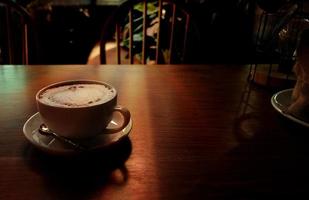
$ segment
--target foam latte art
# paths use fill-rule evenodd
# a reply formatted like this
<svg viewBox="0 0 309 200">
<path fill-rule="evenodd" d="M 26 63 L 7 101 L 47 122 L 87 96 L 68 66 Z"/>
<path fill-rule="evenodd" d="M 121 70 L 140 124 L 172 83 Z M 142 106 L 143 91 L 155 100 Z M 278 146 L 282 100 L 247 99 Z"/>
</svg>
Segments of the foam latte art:
<svg viewBox="0 0 309 200">
<path fill-rule="evenodd" d="M 66 107 L 83 107 L 95 105 L 103 103 L 111 99 L 115 95 L 113 90 L 104 85 L 98 84 L 73 84 L 71 85 L 66 85 L 52 88 L 48 89 L 41 94 L 39 98 L 42 103 L 53 106 Z"/>
</svg>

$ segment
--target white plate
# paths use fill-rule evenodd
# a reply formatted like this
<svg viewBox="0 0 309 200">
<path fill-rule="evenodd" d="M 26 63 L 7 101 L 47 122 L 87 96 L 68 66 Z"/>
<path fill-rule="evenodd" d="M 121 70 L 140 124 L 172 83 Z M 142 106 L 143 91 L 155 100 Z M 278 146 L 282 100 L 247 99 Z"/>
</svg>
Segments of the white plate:
<svg viewBox="0 0 309 200">
<path fill-rule="evenodd" d="M 39 126 L 43 123 L 39 114 L 40 113 L 36 113 L 30 117 L 25 123 L 23 127 L 23 132 L 28 141 L 41 150 L 47 153 L 58 155 L 70 155 L 80 153 L 72 147 L 68 145 L 64 144 L 51 136 L 46 136 L 39 133 L 38 130 Z M 116 133 L 112 134 L 102 134 L 90 140 L 84 141 L 81 145 L 88 147 L 88 151 L 93 151 L 103 149 L 110 145 L 115 143 L 128 136 L 132 128 L 132 120 L 130 120 L 129 124 L 122 130 Z M 121 118 L 113 117 L 113 119 L 109 125 L 109 127 L 117 126 Z"/>
<path fill-rule="evenodd" d="M 309 122 L 307 122 L 297 118 L 296 117 L 285 112 L 291 103 L 291 98 L 293 89 L 285 89 L 287 90 L 283 90 L 273 95 L 271 99 L 271 103 L 272 105 L 275 109 L 277 111 L 282 115 L 287 118 L 299 124 L 309 128 Z"/>
</svg>

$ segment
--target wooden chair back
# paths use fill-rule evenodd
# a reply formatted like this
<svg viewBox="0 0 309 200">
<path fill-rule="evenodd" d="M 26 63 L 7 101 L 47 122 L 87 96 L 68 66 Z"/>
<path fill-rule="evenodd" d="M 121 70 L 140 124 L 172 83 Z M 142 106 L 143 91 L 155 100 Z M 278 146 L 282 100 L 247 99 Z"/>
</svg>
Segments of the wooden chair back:
<svg viewBox="0 0 309 200">
<path fill-rule="evenodd" d="M 109 57 L 106 45 L 111 40 L 114 42 L 115 52 L 112 56 L 114 57 L 117 64 L 130 64 L 139 63 L 141 64 L 186 63 L 186 52 L 188 41 L 188 35 L 191 23 L 191 18 L 189 13 L 174 1 L 168 0 L 158 0 L 154 1 L 144 0 L 129 0 L 118 7 L 113 15 L 107 20 L 101 34 L 100 47 L 100 59 L 102 64 L 107 64 L 107 57 Z"/>
<path fill-rule="evenodd" d="M 29 51 L 28 46 L 29 40 L 28 42 L 29 32 L 29 25 L 31 22 L 31 15 L 23 7 L 16 3 L 10 0 L 0 0 L 0 64 L 29 64 Z"/>
</svg>

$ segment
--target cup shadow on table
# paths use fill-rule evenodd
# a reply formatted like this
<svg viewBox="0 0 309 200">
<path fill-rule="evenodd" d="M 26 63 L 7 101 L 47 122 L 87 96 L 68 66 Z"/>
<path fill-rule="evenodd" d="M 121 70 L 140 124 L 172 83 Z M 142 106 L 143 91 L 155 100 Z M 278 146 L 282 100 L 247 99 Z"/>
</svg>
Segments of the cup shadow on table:
<svg viewBox="0 0 309 200">
<path fill-rule="evenodd" d="M 59 195 L 65 198 L 69 197 L 73 199 L 81 199 L 88 198 L 109 185 L 115 185 L 120 186 L 125 185 L 129 177 L 125 163 L 132 151 L 132 144 L 130 138 L 126 137 L 116 143 L 99 151 L 80 154 L 72 156 L 57 156 L 49 155 L 31 146 L 25 150 L 26 159 L 31 169 L 42 176 L 51 195 Z M 57 198 L 61 198 L 58 196 L 54 197 Z"/>
</svg>

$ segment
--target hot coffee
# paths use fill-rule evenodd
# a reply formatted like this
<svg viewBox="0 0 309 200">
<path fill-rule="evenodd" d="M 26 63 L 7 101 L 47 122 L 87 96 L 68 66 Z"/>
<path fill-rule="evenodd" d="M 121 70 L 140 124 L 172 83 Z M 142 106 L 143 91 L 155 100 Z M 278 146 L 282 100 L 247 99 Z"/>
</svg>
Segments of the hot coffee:
<svg viewBox="0 0 309 200">
<path fill-rule="evenodd" d="M 97 84 L 74 84 L 70 85 L 66 85 L 55 87 L 48 89 L 41 94 L 40 93 L 39 100 L 43 103 L 51 106 L 68 107 L 84 107 L 96 105 L 106 102 L 113 98 L 115 95 L 115 91 L 107 85 Z"/>
<path fill-rule="evenodd" d="M 89 138 L 101 134 L 117 133 L 127 126 L 130 120 L 130 112 L 124 107 L 117 105 L 117 90 L 112 86 L 103 82 L 91 80 L 70 80 L 49 85 L 41 89 L 36 95 L 36 100 L 39 113 L 44 124 L 52 131 L 61 136 L 74 139 L 80 139 Z M 119 112 L 123 117 L 123 123 L 118 125 L 120 127 L 107 127 L 113 118 L 114 112 Z"/>
</svg>

